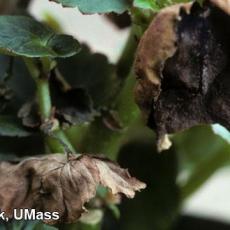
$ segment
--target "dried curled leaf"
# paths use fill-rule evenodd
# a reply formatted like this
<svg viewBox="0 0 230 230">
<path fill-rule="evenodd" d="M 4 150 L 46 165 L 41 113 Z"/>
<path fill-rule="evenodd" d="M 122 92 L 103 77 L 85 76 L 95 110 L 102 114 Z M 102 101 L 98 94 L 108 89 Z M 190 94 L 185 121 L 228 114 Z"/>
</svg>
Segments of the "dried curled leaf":
<svg viewBox="0 0 230 230">
<path fill-rule="evenodd" d="M 136 191 L 145 188 L 145 184 L 130 176 L 127 170 L 121 168 L 116 164 L 107 159 L 98 156 L 86 155 L 77 156 L 72 154 L 69 158 L 62 154 L 53 154 L 42 157 L 29 158 L 18 164 L 13 164 L 6 162 L 0 163 L 0 209 L 5 212 L 7 216 L 12 217 L 13 209 L 26 208 L 32 208 L 42 212 L 58 212 L 60 216 L 60 220 L 45 220 L 48 224 L 53 224 L 57 222 L 66 222 L 70 223 L 75 222 L 81 215 L 85 211 L 84 204 L 95 196 L 97 185 L 101 185 L 109 188 L 113 194 L 124 193 L 128 198 L 133 198 Z"/>
<path fill-rule="evenodd" d="M 228 129 L 230 129 L 230 77 L 229 79 L 230 49 L 229 43 L 230 35 L 230 0 L 206 0 L 202 6 L 197 3 L 178 4 L 164 9 L 157 15 L 141 39 L 136 56 L 135 69 L 138 76 L 138 80 L 135 91 L 136 100 L 144 114 L 149 126 L 156 131 L 159 139 L 158 144 L 159 149 L 170 146 L 169 144 L 165 144 L 164 140 L 168 140 L 165 135 L 177 132 L 199 124 L 205 124 L 220 123 Z"/>
</svg>

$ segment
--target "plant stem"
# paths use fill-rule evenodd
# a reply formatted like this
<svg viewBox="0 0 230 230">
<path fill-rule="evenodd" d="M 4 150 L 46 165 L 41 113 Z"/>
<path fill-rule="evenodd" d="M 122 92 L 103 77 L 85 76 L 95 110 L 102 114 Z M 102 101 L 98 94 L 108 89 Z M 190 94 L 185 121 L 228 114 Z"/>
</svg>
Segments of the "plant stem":
<svg viewBox="0 0 230 230">
<path fill-rule="evenodd" d="M 58 129 L 54 131 L 53 134 L 56 138 L 48 136 L 46 138 L 46 142 L 49 147 L 50 151 L 56 153 L 65 153 L 66 151 L 65 146 L 60 143 L 61 142 L 57 140 L 59 139 L 62 140 L 71 152 L 74 153 L 76 152 L 73 146 L 70 142 L 68 138 L 64 132 L 60 129 Z"/>
<path fill-rule="evenodd" d="M 114 110 L 118 112 L 119 118 L 123 126 L 123 130 L 119 131 L 114 131 L 106 127 L 103 123 L 101 118 L 97 119 L 88 126 L 84 126 L 80 127 L 77 131 L 73 130 L 70 136 L 74 136 L 75 140 L 77 141 L 77 145 L 81 152 L 96 153 L 101 153 L 105 154 L 112 159 L 115 159 L 121 143 L 124 137 L 127 133 L 130 127 L 139 119 L 140 113 L 138 108 L 134 101 L 133 94 L 133 89 L 135 81 L 135 77 L 131 74 L 126 80 L 123 88 L 117 96 L 115 102 Z"/>
<path fill-rule="evenodd" d="M 117 63 L 117 71 L 116 71 L 119 78 L 124 79 L 128 77 L 131 69 L 135 54 L 135 51 L 137 47 L 137 43 L 138 43 L 135 38 L 137 37 L 135 35 L 136 31 L 136 27 L 134 24 L 131 28 L 130 33 L 123 51 Z"/>
<path fill-rule="evenodd" d="M 43 77 L 44 73 L 41 73 L 41 69 L 37 66 L 34 60 L 30 58 L 24 58 L 24 61 L 30 73 L 36 84 L 37 88 L 37 98 L 39 106 L 39 111 L 41 116 L 42 122 L 44 122 L 49 119 L 51 118 L 52 111 L 52 107 L 50 93 L 49 87 L 48 76 L 44 76 Z"/>
<path fill-rule="evenodd" d="M 39 106 L 39 110 L 43 121 L 50 119 L 51 115 L 52 107 L 50 95 L 50 93 L 48 81 L 47 79 L 39 79 L 36 81 L 37 85 L 37 95 Z"/>
<path fill-rule="evenodd" d="M 39 110 L 41 117 L 41 119 L 42 123 L 43 123 L 52 119 L 52 105 L 49 86 L 49 81 L 48 76 L 42 76 L 45 74 L 41 70 L 36 64 L 34 60 L 30 58 L 24 58 L 24 61 L 30 73 L 36 84 L 37 88 L 37 98 L 39 106 Z M 62 153 L 66 152 L 65 151 L 65 147 L 62 143 L 56 139 L 61 139 L 73 154 L 75 150 L 73 146 L 70 142 L 65 134 L 60 128 L 59 125 L 52 133 L 56 138 L 46 135 L 45 138 L 47 144 L 51 152 Z"/>
<path fill-rule="evenodd" d="M 114 98 L 112 109 L 118 112 L 119 118 L 124 127 L 120 132 L 111 130 L 106 127 L 103 123 L 101 118 L 97 119 L 89 125 L 83 125 L 69 130 L 68 135 L 73 141 L 81 152 L 96 153 L 101 153 L 105 154 L 112 159 L 116 159 L 116 156 L 120 147 L 121 142 L 127 133 L 128 129 L 139 117 L 140 112 L 136 105 L 134 101 L 133 94 L 133 90 L 135 82 L 135 77 L 132 72 L 132 65 L 134 58 L 135 52 L 137 45 L 137 41 L 135 40 L 136 26 L 134 25 L 131 29 L 130 34 L 125 47 L 121 56 L 117 64 L 117 70 L 118 80 L 122 81 L 121 87 L 122 87 L 120 91 Z"/>
</svg>

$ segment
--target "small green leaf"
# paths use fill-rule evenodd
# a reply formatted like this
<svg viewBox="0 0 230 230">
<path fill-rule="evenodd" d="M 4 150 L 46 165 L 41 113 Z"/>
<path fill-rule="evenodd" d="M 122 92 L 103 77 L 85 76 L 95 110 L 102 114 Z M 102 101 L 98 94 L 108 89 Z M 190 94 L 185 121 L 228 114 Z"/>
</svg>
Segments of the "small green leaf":
<svg viewBox="0 0 230 230">
<path fill-rule="evenodd" d="M 122 13 L 127 10 L 130 5 L 131 5 L 131 1 L 127 0 L 52 0 L 54 1 L 61 4 L 66 7 L 78 7 L 79 10 L 83 13 L 89 14 L 98 13 L 107 13 L 111 12 Z"/>
<path fill-rule="evenodd" d="M 147 9 L 158 10 L 160 9 L 156 2 L 152 0 L 134 0 L 134 3 L 133 3 L 135 7 L 138 7 L 143 9 Z"/>
<path fill-rule="evenodd" d="M 4 116 L 0 116 L 0 136 L 17 137 L 22 137 L 29 136 L 30 134 L 29 132 L 25 130 L 18 120 L 12 117 Z"/>
<path fill-rule="evenodd" d="M 0 52 L 4 54 L 20 56 L 31 57 L 67 57 L 71 56 L 75 54 L 79 51 L 79 45 L 78 41 L 71 36 L 67 35 L 59 35 L 54 33 L 51 29 L 29 17 L 21 16 L 0 16 Z"/>
</svg>

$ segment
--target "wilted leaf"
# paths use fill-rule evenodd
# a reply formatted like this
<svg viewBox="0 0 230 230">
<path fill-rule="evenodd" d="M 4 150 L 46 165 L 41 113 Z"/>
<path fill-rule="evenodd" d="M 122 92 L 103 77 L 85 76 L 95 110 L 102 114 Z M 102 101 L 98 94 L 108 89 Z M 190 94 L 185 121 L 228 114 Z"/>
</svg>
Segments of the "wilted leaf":
<svg viewBox="0 0 230 230">
<path fill-rule="evenodd" d="M 13 93 L 11 89 L 7 86 L 5 82 L 0 82 L 0 111 L 4 110 L 4 109 L 8 102 L 12 99 L 13 95 Z"/>
<path fill-rule="evenodd" d="M 19 120 L 10 116 L 0 116 L 0 136 L 18 137 L 24 137 L 30 135 L 30 131 L 29 133 L 22 125 Z"/>
<path fill-rule="evenodd" d="M 87 92 L 87 91 L 82 88 L 77 88 L 71 87 L 69 84 L 69 87 L 65 89 L 61 83 L 56 77 L 57 76 L 53 76 L 51 79 L 50 83 L 51 87 L 51 94 L 53 105 L 55 108 L 56 117 L 60 120 L 59 121 L 65 125 L 77 124 L 85 122 L 89 122 L 92 121 L 97 114 L 93 107 L 93 103 L 90 97 Z"/>
<path fill-rule="evenodd" d="M 22 106 L 18 112 L 18 116 L 22 121 L 23 125 L 30 128 L 38 128 L 40 126 L 41 122 L 38 112 L 38 105 L 34 102 L 27 102 Z"/>
<path fill-rule="evenodd" d="M 71 56 L 75 54 L 79 51 L 79 44 L 73 37 L 66 35 L 59 35 L 55 34 L 52 30 L 31 18 L 23 16 L 0 16 L 0 28 L 1 26 L 0 35 L 0 49 L 1 53 L 5 54 L 22 56 L 31 57 L 67 57 Z"/>
<path fill-rule="evenodd" d="M 67 222 L 75 222 L 81 215 L 84 211 L 84 204 L 96 195 L 96 189 L 97 185 L 102 185 L 109 188 L 113 194 L 122 193 L 128 197 L 133 198 L 136 190 L 145 189 L 145 184 L 130 176 L 127 170 L 122 169 L 116 164 L 102 157 L 85 155 L 77 156 L 76 155 L 66 156 L 62 154 L 53 154 L 42 157 L 36 157 L 25 160 L 18 164 L 11 164 L 3 161 L 0 165 L 0 196 L 1 198 L 0 209 L 6 212 L 6 214 L 12 218 L 13 208 L 34 208 L 38 211 L 45 212 L 45 211 L 54 212 L 58 212 L 60 216 L 60 220 L 43 220 L 48 223 Z"/>
<path fill-rule="evenodd" d="M 131 1 L 129 0 L 83 0 L 51 0 L 61 4 L 66 7 L 78 7 L 78 8 L 81 12 L 86 14 L 101 13 L 107 13 L 111 12 L 122 13 L 127 10 L 130 5 L 131 5 Z"/>
<path fill-rule="evenodd" d="M 199 124 L 205 124 L 220 123 L 228 129 L 230 129 L 230 92 L 229 88 L 230 84 L 229 79 L 229 41 L 230 34 L 229 30 L 223 28 L 229 28 L 230 1 L 207 0 L 202 7 L 197 3 L 179 4 L 165 9 L 160 12 L 153 21 L 142 38 L 138 49 L 135 66 L 138 77 L 138 81 L 136 89 L 136 98 L 137 102 L 145 114 L 149 126 L 157 132 L 159 139 L 164 138 L 164 134 L 178 132 Z"/>
</svg>

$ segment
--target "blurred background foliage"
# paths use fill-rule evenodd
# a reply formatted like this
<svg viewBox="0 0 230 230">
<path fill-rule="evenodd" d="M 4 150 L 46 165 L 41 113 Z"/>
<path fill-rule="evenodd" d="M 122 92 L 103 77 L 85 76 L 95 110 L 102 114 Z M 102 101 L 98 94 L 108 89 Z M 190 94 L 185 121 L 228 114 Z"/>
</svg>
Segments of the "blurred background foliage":
<svg viewBox="0 0 230 230">
<path fill-rule="evenodd" d="M 117 160 L 122 167 L 128 168 L 132 175 L 147 183 L 147 189 L 137 194 L 136 198 L 131 200 L 123 198 L 121 203 L 116 206 L 107 200 L 107 192 L 99 187 L 96 199 L 104 202 L 100 207 L 89 206 L 88 218 L 83 218 L 76 224 L 53 226 L 49 226 L 37 221 L 13 221 L 0 224 L 0 229 L 43 229 L 51 230 L 55 229 L 80 230 L 148 230 L 193 229 L 199 225 L 203 229 L 230 229 L 227 224 L 190 217 L 182 216 L 181 209 L 185 200 L 195 192 L 218 170 L 224 167 L 229 167 L 230 159 L 230 141 L 229 132 L 220 126 L 198 126 L 172 136 L 173 146 L 170 150 L 158 154 L 155 148 L 155 134 L 145 126 L 133 98 L 133 89 L 135 82 L 135 78 L 132 68 L 132 64 L 136 48 L 141 35 L 157 11 L 170 4 L 188 1 L 176 0 L 148 0 L 120 1 L 121 5 L 116 5 L 116 0 L 110 0 L 111 4 L 97 6 L 90 1 L 86 0 L 86 9 L 77 5 L 82 12 L 89 10 L 107 12 L 106 18 L 120 28 L 120 24 L 130 27 L 130 34 L 125 47 L 117 63 L 111 64 L 105 55 L 92 52 L 86 44 L 81 44 L 82 50 L 71 58 L 56 60 L 56 67 L 50 72 L 50 85 L 52 102 L 57 109 L 57 116 L 66 135 L 78 152 L 101 153 L 112 159 Z M 39 130 L 37 124 L 37 113 L 30 105 L 36 105 L 35 91 L 36 87 L 22 59 L 18 57 L 12 57 L 1 55 L 0 60 L 0 101 L 1 105 L 0 126 L 0 154 L 1 160 L 17 160 L 23 157 L 51 152 L 44 136 Z M 0 0 L 0 14 L 29 14 L 26 10 L 30 1 L 16 0 L 5 1 Z M 59 24 L 52 16 L 47 15 L 45 23 L 57 31 L 61 31 Z M 109 12 L 114 11 L 120 13 L 126 11 L 130 12 L 119 15 Z M 67 87 L 67 91 L 62 90 Z"/>
</svg>

